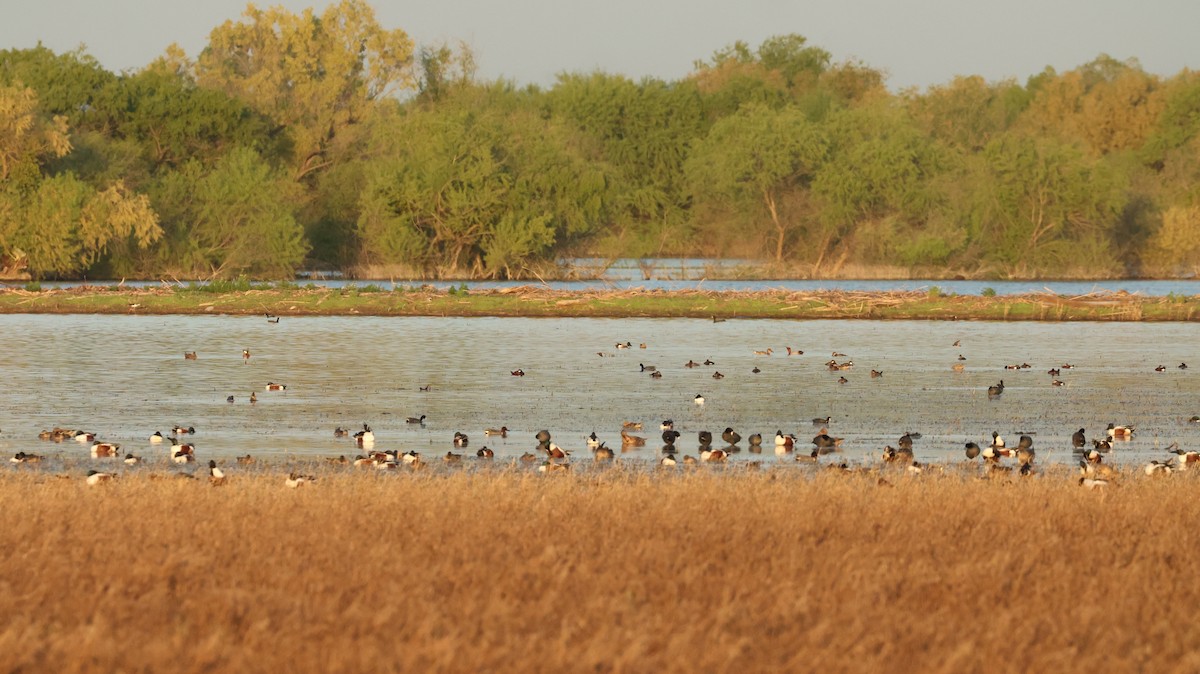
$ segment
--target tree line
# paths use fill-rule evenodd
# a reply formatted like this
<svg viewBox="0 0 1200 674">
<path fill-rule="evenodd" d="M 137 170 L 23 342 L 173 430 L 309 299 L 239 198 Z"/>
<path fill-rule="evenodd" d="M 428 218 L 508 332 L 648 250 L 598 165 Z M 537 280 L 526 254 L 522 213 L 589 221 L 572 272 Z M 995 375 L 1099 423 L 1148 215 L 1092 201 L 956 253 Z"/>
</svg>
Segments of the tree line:
<svg viewBox="0 0 1200 674">
<path fill-rule="evenodd" d="M 682 80 L 634 79 L 602 72 L 561 74 L 548 89 L 476 77 L 473 53 L 464 45 L 416 45 L 403 30 L 383 28 L 363 0 L 342 0 L 320 12 L 248 7 L 242 17 L 212 29 L 208 45 L 193 59 L 175 47 L 139 71 L 110 73 L 82 49 L 60 54 L 45 48 L 0 51 L 0 271 L 44 277 L 287 277 L 303 267 L 337 269 L 364 276 L 515 278 L 553 274 L 558 258 L 692 256 L 754 259 L 781 276 L 810 277 L 872 274 L 995 277 L 1177 276 L 1200 268 L 1200 75 L 1186 70 L 1166 79 L 1105 55 L 1068 72 L 1047 69 L 1023 84 L 964 76 L 924 90 L 888 91 L 884 72 L 858 61 L 840 61 L 795 33 L 770 38 L 756 47 L 739 41 L 703 60 Z"/>
</svg>

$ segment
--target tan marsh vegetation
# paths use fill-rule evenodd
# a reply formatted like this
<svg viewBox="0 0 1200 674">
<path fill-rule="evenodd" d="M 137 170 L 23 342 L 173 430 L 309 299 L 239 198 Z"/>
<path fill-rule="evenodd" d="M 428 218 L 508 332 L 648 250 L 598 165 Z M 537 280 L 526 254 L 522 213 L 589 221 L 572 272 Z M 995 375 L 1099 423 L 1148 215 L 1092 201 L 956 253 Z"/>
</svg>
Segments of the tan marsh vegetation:
<svg viewBox="0 0 1200 674">
<path fill-rule="evenodd" d="M 1160 480 L 1128 476 L 1106 491 L 1084 491 L 1066 470 L 1024 480 L 983 481 L 960 475 L 854 474 L 789 470 L 682 470 L 674 471 L 572 471 L 548 475 L 522 470 L 371 473 L 330 468 L 305 488 L 285 488 L 286 470 L 228 471 L 228 485 L 129 474 L 101 487 L 87 487 L 80 473 L 66 478 L 14 469 L 0 474 L 2 580 L 0 584 L 0 671 L 230 671 L 805 671 L 856 672 L 1195 671 L 1200 665 L 1195 608 L 1200 602 L 1194 570 L 1200 567 L 1200 485 L 1186 472 Z"/>
</svg>

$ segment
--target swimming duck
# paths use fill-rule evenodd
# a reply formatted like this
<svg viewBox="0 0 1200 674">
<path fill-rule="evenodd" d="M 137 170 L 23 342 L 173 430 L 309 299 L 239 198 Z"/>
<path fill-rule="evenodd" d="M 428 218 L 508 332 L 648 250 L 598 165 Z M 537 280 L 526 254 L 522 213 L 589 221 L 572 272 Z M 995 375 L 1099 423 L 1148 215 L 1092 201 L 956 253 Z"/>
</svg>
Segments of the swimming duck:
<svg viewBox="0 0 1200 674">
<path fill-rule="evenodd" d="M 1004 383 L 1001 379 L 998 384 L 994 385 L 988 387 L 987 391 L 988 397 L 996 397 L 1002 394 L 1004 390 Z"/>
<path fill-rule="evenodd" d="M 193 351 L 191 352 L 184 352 L 184 358 L 187 360 L 197 360 L 197 353 Z"/>
<path fill-rule="evenodd" d="M 731 427 L 727 427 L 722 434 L 723 441 L 730 445 L 735 445 L 739 443 L 742 438 L 739 434 L 734 431 Z"/>
<path fill-rule="evenodd" d="M 239 465 L 251 465 L 257 462 L 250 454 L 244 456 L 240 456 L 236 457 L 236 463 Z"/>
<path fill-rule="evenodd" d="M 11 463 L 36 463 L 42 461 L 43 457 L 39 455 L 22 452 L 17 452 L 10 460 Z"/>
<path fill-rule="evenodd" d="M 120 445 L 115 443 L 107 443 L 98 441 L 94 441 L 91 447 L 91 454 L 93 458 L 110 458 L 118 456 Z"/>
<path fill-rule="evenodd" d="M 785 447 L 790 451 L 794 444 L 794 437 L 790 435 L 784 435 L 781 430 L 777 430 L 777 433 L 775 437 L 775 445 L 778 447 Z"/>
<path fill-rule="evenodd" d="M 1166 367 L 1166 366 L 1160 364 L 1153 369 L 1157 372 L 1165 372 L 1167 368 Z"/>
<path fill-rule="evenodd" d="M 1077 448 L 1084 447 L 1086 444 L 1085 429 L 1080 427 L 1072 436 L 1072 445 Z"/>
<path fill-rule="evenodd" d="M 1108 479 L 1100 478 L 1093 478 L 1082 476 L 1078 479 L 1078 484 L 1085 489 L 1094 490 L 1106 490 L 1111 484 Z"/>
<path fill-rule="evenodd" d="M 271 382 L 269 382 L 264 389 L 267 391 L 282 391 L 287 389 L 287 385 Z"/>
<path fill-rule="evenodd" d="M 141 462 L 142 460 L 141 458 L 136 456 L 131 453 L 127 453 L 123 461 L 127 465 L 135 465 Z"/>
<path fill-rule="evenodd" d="M 406 423 L 411 424 L 424 424 L 425 419 L 428 418 L 423 414 L 418 417 L 409 417 L 406 419 Z"/>
<path fill-rule="evenodd" d="M 632 343 L 628 341 L 624 343 L 619 343 L 619 342 L 615 344 L 615 348 L 620 349 L 628 349 L 632 347 Z"/>
<path fill-rule="evenodd" d="M 684 366 L 686 368 L 695 368 L 700 366 L 700 364 L 690 359 L 689 360 Z"/>
<path fill-rule="evenodd" d="M 373 446 L 375 438 L 373 433 L 368 424 L 364 423 L 363 426 L 363 430 L 356 432 L 354 436 L 358 445 L 366 447 Z"/>
<path fill-rule="evenodd" d="M 421 457 L 414 449 L 409 451 L 399 456 L 400 461 L 406 465 L 413 467 L 418 467 L 421 463 Z"/>
<path fill-rule="evenodd" d="M 786 347 L 788 357 L 789 356 L 797 355 L 803 355 L 805 351 L 799 350 L 794 350 L 789 346 Z"/>
<path fill-rule="evenodd" d="M 641 431 L 643 428 L 643 422 L 637 422 L 625 421 L 622 425 L 623 430 Z"/>
<path fill-rule="evenodd" d="M 952 371 L 957 372 L 962 372 L 965 370 L 965 366 L 960 363 L 955 363 L 957 364 L 952 365 Z"/>
<path fill-rule="evenodd" d="M 1177 368 L 1183 370 L 1188 368 L 1188 367 L 1186 363 L 1182 362 L 1177 366 Z"/>
<path fill-rule="evenodd" d="M 997 431 L 993 431 L 992 437 L 992 441 L 991 446 L 994 448 L 1001 448 L 1005 447 L 1005 440 L 1001 437 Z"/>
<path fill-rule="evenodd" d="M 326 457 L 325 460 L 328 463 L 338 465 L 345 465 L 350 463 L 350 460 L 344 455 L 340 455 L 336 457 Z"/>
<path fill-rule="evenodd" d="M 751 447 L 761 446 L 762 442 L 762 437 L 760 433 L 753 433 L 748 438 L 748 442 Z"/>
<path fill-rule="evenodd" d="M 214 486 L 218 486 L 226 484 L 227 478 L 223 470 L 217 466 L 216 460 L 210 460 L 208 465 L 210 477 L 210 483 Z"/>
<path fill-rule="evenodd" d="M 247 349 L 243 349 L 242 353 L 243 361 L 244 364 L 248 363 L 248 362 L 250 358 L 250 351 Z"/>
<path fill-rule="evenodd" d="M 838 383 L 840 384 L 844 384 L 848 383 L 849 380 L 843 376 L 842 376 L 838 378 Z"/>
<path fill-rule="evenodd" d="M 647 348 L 647 344 L 643 342 L 639 344 L 639 348 L 641 349 L 645 349 Z"/>
<path fill-rule="evenodd" d="M 561 447 L 554 443 L 550 443 L 545 449 L 548 456 L 553 459 L 563 459 L 567 458 L 570 452 L 561 448 Z"/>
<path fill-rule="evenodd" d="M 614 458 L 614 454 L 613 450 L 602 444 L 599 447 L 595 448 L 594 455 L 594 460 L 597 461 L 611 460 Z"/>
<path fill-rule="evenodd" d="M 550 433 L 546 430 L 541 430 L 536 433 L 535 437 L 537 441 L 541 444 L 547 443 L 550 441 L 551 437 Z"/>
<path fill-rule="evenodd" d="M 96 486 L 110 482 L 116 479 L 116 475 L 112 473 L 91 470 L 87 473 L 86 482 L 88 486 Z"/>
<path fill-rule="evenodd" d="M 800 453 L 796 453 L 794 460 L 797 462 L 813 464 L 817 463 L 819 458 L 819 451 L 815 448 L 808 454 Z M 777 454 L 780 454 L 777 448 Z"/>
<path fill-rule="evenodd" d="M 1166 462 L 1161 462 L 1157 460 L 1153 460 L 1142 467 L 1145 475 L 1152 477 L 1164 476 L 1171 474 L 1175 470 Z"/>
<path fill-rule="evenodd" d="M 768 348 L 765 350 L 756 350 L 753 352 L 755 356 L 770 356 L 773 352 L 773 348 Z"/>
<path fill-rule="evenodd" d="M 654 371 L 650 373 L 650 377 L 653 379 L 660 379 L 663 377 L 662 372 L 658 371 Z"/>
<path fill-rule="evenodd" d="M 95 439 L 95 434 L 81 431 L 74 434 L 73 439 L 78 442 L 83 443 L 93 442 Z"/>
<path fill-rule="evenodd" d="M 172 428 L 172 434 L 176 435 L 189 434 L 195 434 L 195 428 L 190 426 L 186 428 L 180 426 L 176 426 Z"/>
<path fill-rule="evenodd" d="M 482 458 L 489 459 L 494 458 L 494 451 L 486 446 L 482 446 L 476 453 L 477 458 Z"/>
<path fill-rule="evenodd" d="M 1060 370 L 1057 368 L 1052 368 L 1046 372 L 1048 373 L 1047 374 L 1053 377 L 1057 377 L 1060 376 Z"/>
<path fill-rule="evenodd" d="M 252 404 L 256 403 L 257 401 L 256 393 L 252 391 L 249 398 L 249 402 Z"/>
<path fill-rule="evenodd" d="M 462 461 L 463 455 L 454 453 L 449 450 L 443 458 L 444 462 L 449 463 L 459 463 Z"/>
<path fill-rule="evenodd" d="M 678 438 L 682 435 L 679 431 L 671 430 L 666 430 L 662 432 L 661 439 L 667 446 L 673 445 L 677 438 Z"/>
<path fill-rule="evenodd" d="M 1112 423 L 1109 423 L 1107 429 L 1107 433 L 1110 438 L 1119 439 L 1127 439 L 1132 438 L 1134 431 L 1134 427 L 1130 426 L 1118 426 Z"/>
<path fill-rule="evenodd" d="M 290 488 L 307 487 L 311 482 L 315 482 L 316 478 L 312 476 L 302 475 L 295 472 L 291 472 L 285 481 L 285 485 Z"/>
<path fill-rule="evenodd" d="M 666 431 L 667 430 L 672 430 L 674 427 L 674 423 L 672 419 L 668 419 L 661 422 L 660 426 L 660 430 Z"/>
<path fill-rule="evenodd" d="M 645 445 L 646 439 L 643 437 L 632 435 L 623 429 L 621 430 L 622 445 L 624 447 L 640 447 Z"/>
<path fill-rule="evenodd" d="M 665 455 L 660 461 L 660 465 L 667 467 L 674 467 L 677 465 L 677 461 L 674 455 Z"/>
<path fill-rule="evenodd" d="M 980 456 L 981 450 L 977 443 L 973 442 L 967 442 L 965 445 L 965 453 L 968 460 L 972 460 Z"/>
<path fill-rule="evenodd" d="M 828 435 L 825 431 L 825 429 L 821 429 L 822 431 L 812 439 L 812 443 L 823 453 L 828 453 L 823 450 L 833 451 L 837 451 L 843 442 L 843 438 L 835 438 Z"/>
<path fill-rule="evenodd" d="M 594 431 L 584 439 L 588 447 L 593 449 L 600 446 L 601 442 L 599 438 Z"/>
<path fill-rule="evenodd" d="M 459 432 L 455 432 L 453 440 L 454 447 L 464 447 L 468 445 L 469 440 L 467 435 L 463 433 Z"/>
<path fill-rule="evenodd" d="M 641 372 L 653 372 L 657 371 L 656 366 L 652 365 L 639 364 Z"/>
<path fill-rule="evenodd" d="M 913 438 L 911 434 L 907 432 L 901 436 L 898 441 L 898 447 L 902 450 L 907 451 L 911 453 L 913 446 Z"/>
<path fill-rule="evenodd" d="M 164 437 L 160 431 L 156 431 L 150 435 L 148 439 L 150 443 L 154 444 L 158 444 L 164 442 Z"/>
<path fill-rule="evenodd" d="M 338 438 L 347 437 L 349 436 L 349 432 L 347 429 L 340 427 L 335 428 L 334 433 L 334 437 Z"/>
<path fill-rule="evenodd" d="M 525 462 L 531 462 L 536 460 L 538 458 L 533 454 L 525 451 L 519 459 L 520 461 Z"/>
<path fill-rule="evenodd" d="M 713 379 L 717 379 L 718 380 L 723 379 L 725 375 L 724 375 L 718 371 L 715 371 L 712 376 Z"/>
<path fill-rule="evenodd" d="M 706 367 L 707 366 L 715 365 L 715 362 L 710 359 L 706 359 L 703 363 Z"/>
<path fill-rule="evenodd" d="M 700 452 L 700 460 L 704 462 L 722 462 L 726 461 L 728 457 L 728 453 L 720 449 L 705 449 Z"/>
<path fill-rule="evenodd" d="M 883 376 L 883 372 L 881 371 L 871 369 L 870 376 L 873 378 L 879 378 Z"/>
<path fill-rule="evenodd" d="M 1093 440 L 1092 443 L 1095 450 L 1102 452 L 1110 451 L 1113 447 L 1113 440 L 1108 438 L 1101 440 Z"/>
<path fill-rule="evenodd" d="M 711 445 L 713 436 L 710 431 L 705 430 L 698 432 L 698 441 L 699 445 L 703 447 Z"/>
<path fill-rule="evenodd" d="M 705 404 L 705 399 L 701 394 L 697 394 L 693 400 L 695 405 L 701 406 Z"/>
<path fill-rule="evenodd" d="M 543 473 L 560 472 L 564 472 L 568 471 L 570 467 L 569 464 L 561 463 L 556 463 L 549 461 L 547 461 L 539 466 L 538 471 Z"/>
<path fill-rule="evenodd" d="M 171 454 L 171 458 L 172 462 L 181 464 L 195 462 L 194 445 L 190 444 L 177 444 L 172 447 Z"/>
<path fill-rule="evenodd" d="M 516 370 L 510 371 L 510 374 L 513 376 L 521 377 L 525 376 L 524 370 L 519 368 Z"/>
<path fill-rule="evenodd" d="M 1181 449 L 1177 443 L 1173 443 L 1172 446 L 1168 447 L 1168 451 L 1176 455 L 1176 463 L 1181 470 L 1185 470 L 1193 464 L 1200 462 L 1200 452 L 1194 451 L 1188 451 Z"/>
<path fill-rule="evenodd" d="M 761 373 L 761 369 L 756 366 L 752 368 L 751 372 L 755 374 Z"/>
</svg>

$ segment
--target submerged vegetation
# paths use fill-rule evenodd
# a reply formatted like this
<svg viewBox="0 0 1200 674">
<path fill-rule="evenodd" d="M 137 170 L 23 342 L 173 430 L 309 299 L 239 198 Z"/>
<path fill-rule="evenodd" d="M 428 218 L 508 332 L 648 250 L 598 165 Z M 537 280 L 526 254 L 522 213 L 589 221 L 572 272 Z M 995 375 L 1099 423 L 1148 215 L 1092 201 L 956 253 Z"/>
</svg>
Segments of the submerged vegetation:
<svg viewBox="0 0 1200 674">
<path fill-rule="evenodd" d="M 1200 564 L 1194 476 L 1116 479 L 1105 491 L 1088 491 L 1063 474 L 991 482 L 959 477 L 853 474 L 832 472 L 699 470 L 654 474 L 614 470 L 540 475 L 531 470 L 438 473 L 326 471 L 305 488 L 285 488 L 286 468 L 250 471 L 227 465 L 225 485 L 212 488 L 207 480 L 150 479 L 162 471 L 132 471 L 103 486 L 88 487 L 81 472 L 66 478 L 9 467 L 0 474 L 0 505 L 8 519 L 0 534 L 0 563 L 13 570 L 12 591 L 3 593 L 0 664 L 6 671 L 498 671 L 802 671 L 1165 671 L 1195 661 L 1192 612 L 1196 585 L 1186 571 Z M 1121 629 L 1088 629 L 1113 614 L 1124 617 Z"/>
<path fill-rule="evenodd" d="M 896 292 L 825 291 L 559 291 L 530 285 L 496 289 L 470 289 L 464 284 L 441 291 L 431 286 L 386 288 L 373 284 L 330 288 L 282 283 L 256 283 L 243 279 L 141 289 L 90 286 L 47 290 L 0 289 L 0 313 L 211 314 L 294 316 L 335 315 L 552 317 L 611 317 L 825 319 L 857 318 L 872 319 L 1110 321 L 1188 321 L 1200 319 L 1200 297 L 1175 295 L 1158 297 L 1102 292 L 1070 297 L 1049 294 L 1011 295 L 986 297 L 946 294 L 939 290 Z"/>
<path fill-rule="evenodd" d="M 893 270 L 902 276 L 1067 277 L 1173 276 L 1200 268 L 1200 77 L 1188 70 L 1166 78 L 1104 55 L 1065 73 L 1049 69 L 1022 83 L 966 75 L 923 91 L 888 91 L 882 69 L 855 61 L 842 61 L 798 35 L 775 36 L 755 47 L 738 41 L 697 64 L 680 81 L 640 80 L 604 73 L 563 73 L 550 88 L 476 79 L 470 48 L 415 44 L 403 30 L 379 25 L 365 0 L 342 0 L 319 12 L 255 8 L 211 30 L 207 47 L 193 59 L 176 47 L 138 71 L 111 73 L 84 51 L 57 53 L 45 48 L 0 51 L 0 277 L 284 278 L 303 266 L 407 278 L 539 277 L 560 257 L 636 258 L 685 255 L 759 260 L 779 277 L 844 276 L 859 270 Z"/>
</svg>

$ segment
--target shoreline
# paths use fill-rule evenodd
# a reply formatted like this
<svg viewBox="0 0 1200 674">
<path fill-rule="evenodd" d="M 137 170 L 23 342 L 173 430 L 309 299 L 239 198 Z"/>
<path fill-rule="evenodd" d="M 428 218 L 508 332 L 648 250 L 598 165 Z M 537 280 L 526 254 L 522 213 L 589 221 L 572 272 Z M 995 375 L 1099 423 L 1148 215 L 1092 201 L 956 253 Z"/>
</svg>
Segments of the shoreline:
<svg viewBox="0 0 1200 674">
<path fill-rule="evenodd" d="M 673 291 L 647 290 L 561 291 L 529 285 L 500 289 L 442 290 L 427 288 L 262 288 L 217 293 L 200 288 L 132 288 L 87 286 L 30 291 L 16 288 L 0 289 L 0 314 L 74 314 L 340 316 L 680 318 L 817 320 L 824 319 L 1050 321 L 1192 321 L 1200 318 L 1200 296 L 1149 297 L 1121 292 L 1066 297 L 1047 293 L 985 297 L 913 291 L 877 292 L 855 291 Z"/>
</svg>

